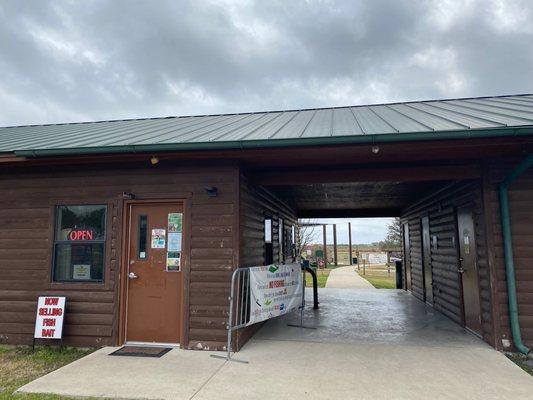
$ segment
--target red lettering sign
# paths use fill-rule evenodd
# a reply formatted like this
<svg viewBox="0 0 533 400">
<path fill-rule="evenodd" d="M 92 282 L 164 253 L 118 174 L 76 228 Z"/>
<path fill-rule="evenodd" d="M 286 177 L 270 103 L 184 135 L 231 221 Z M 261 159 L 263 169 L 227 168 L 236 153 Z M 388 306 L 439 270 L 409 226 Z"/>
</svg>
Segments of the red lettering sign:
<svg viewBox="0 0 533 400">
<path fill-rule="evenodd" d="M 43 326 L 52 327 L 56 326 L 56 319 L 50 318 L 44 318 L 42 324 Z"/>
<path fill-rule="evenodd" d="M 65 297 L 61 296 L 40 296 L 38 299 L 37 313 L 35 325 L 34 336 L 36 338 L 57 339 L 61 339 L 62 335 L 63 319 L 65 311 Z"/>
<path fill-rule="evenodd" d="M 49 298 L 51 297 L 48 297 L 44 299 L 45 305 L 56 306 L 58 305 L 59 299 L 60 298 L 55 297 Z"/>
<path fill-rule="evenodd" d="M 68 239 L 72 241 L 91 240 L 93 240 L 93 232 L 90 230 L 72 230 L 68 235 Z"/>
<path fill-rule="evenodd" d="M 49 337 L 53 338 L 54 336 L 55 329 L 42 329 L 42 337 L 45 338 Z"/>
<path fill-rule="evenodd" d="M 39 316 L 61 316 L 63 312 L 64 311 L 60 308 L 49 308 L 41 307 L 43 308 L 39 308 L 38 313 Z"/>
</svg>

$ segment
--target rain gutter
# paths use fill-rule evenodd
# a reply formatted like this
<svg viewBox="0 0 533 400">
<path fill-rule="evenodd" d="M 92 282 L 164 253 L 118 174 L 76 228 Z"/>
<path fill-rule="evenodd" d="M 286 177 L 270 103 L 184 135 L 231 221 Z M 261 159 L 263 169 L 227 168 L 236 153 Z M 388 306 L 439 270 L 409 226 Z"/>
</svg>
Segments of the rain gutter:
<svg viewBox="0 0 533 400">
<path fill-rule="evenodd" d="M 275 139 L 205 142 L 191 142 L 181 143 L 105 146 L 62 148 L 14 150 L 15 155 L 22 157 L 36 157 L 120 153 L 143 153 L 177 151 L 195 151 L 239 149 L 244 150 L 249 149 L 287 147 L 318 146 L 352 144 L 371 144 L 405 142 L 415 142 L 433 140 L 444 140 L 526 136 L 533 135 L 533 126 L 527 126 L 523 127 L 463 130 L 459 131 L 419 132 L 385 134 L 333 136 L 305 138 Z"/>
<path fill-rule="evenodd" d="M 499 185 L 499 193 L 504 253 L 504 258 L 508 296 L 508 304 L 511 330 L 514 344 L 517 350 L 524 355 L 528 355 L 531 351 L 522 341 L 519 318 L 517 299 L 515 271 L 511 230 L 511 225 L 509 208 L 508 191 L 509 186 L 523 173 L 530 167 L 533 166 L 533 155 L 530 155 L 520 163 Z"/>
</svg>

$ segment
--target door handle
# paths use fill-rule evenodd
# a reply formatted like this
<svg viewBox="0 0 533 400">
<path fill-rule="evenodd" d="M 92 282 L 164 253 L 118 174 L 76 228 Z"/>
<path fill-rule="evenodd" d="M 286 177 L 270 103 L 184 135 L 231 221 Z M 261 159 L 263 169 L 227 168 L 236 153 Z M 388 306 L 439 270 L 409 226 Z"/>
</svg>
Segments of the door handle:
<svg viewBox="0 0 533 400">
<path fill-rule="evenodd" d="M 137 279 L 138 277 L 134 272 L 131 272 L 128 274 L 128 278 L 131 279 Z"/>
</svg>

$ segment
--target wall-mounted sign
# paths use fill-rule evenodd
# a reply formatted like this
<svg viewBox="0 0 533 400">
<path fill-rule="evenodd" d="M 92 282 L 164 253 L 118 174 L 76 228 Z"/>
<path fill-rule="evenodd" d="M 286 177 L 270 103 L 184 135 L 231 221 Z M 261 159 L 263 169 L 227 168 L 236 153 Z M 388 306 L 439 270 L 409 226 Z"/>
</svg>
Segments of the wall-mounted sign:
<svg viewBox="0 0 533 400">
<path fill-rule="evenodd" d="M 68 239 L 72 241 L 93 240 L 94 236 L 93 231 L 89 230 L 71 230 L 68 235 Z"/>
<path fill-rule="evenodd" d="M 65 297 L 53 296 L 42 296 L 38 298 L 37 315 L 35 325 L 34 338 L 39 339 L 62 339 L 62 331 L 66 300 Z"/>
</svg>

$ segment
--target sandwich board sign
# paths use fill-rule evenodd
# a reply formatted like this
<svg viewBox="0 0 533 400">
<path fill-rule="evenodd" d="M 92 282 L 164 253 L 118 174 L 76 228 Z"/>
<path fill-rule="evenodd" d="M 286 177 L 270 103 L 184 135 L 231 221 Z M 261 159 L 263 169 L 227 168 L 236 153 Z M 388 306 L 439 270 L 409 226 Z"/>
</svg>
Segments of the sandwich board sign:
<svg viewBox="0 0 533 400">
<path fill-rule="evenodd" d="M 37 313 L 36 318 L 34 336 L 34 345 L 35 343 L 35 339 L 62 339 L 63 320 L 64 320 L 66 298 L 61 296 L 40 296 L 38 299 Z"/>
</svg>

